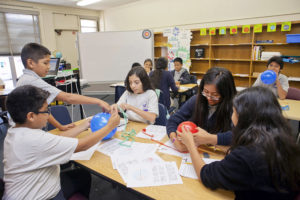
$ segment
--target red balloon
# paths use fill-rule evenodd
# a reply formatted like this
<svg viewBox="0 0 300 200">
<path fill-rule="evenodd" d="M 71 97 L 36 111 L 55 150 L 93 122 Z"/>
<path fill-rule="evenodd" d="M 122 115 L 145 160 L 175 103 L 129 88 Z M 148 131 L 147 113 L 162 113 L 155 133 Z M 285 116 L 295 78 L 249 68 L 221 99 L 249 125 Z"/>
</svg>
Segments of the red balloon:
<svg viewBox="0 0 300 200">
<path fill-rule="evenodd" d="M 194 133 L 198 132 L 197 127 L 197 125 L 190 121 L 187 121 L 180 123 L 178 127 L 177 126 L 177 131 L 182 132 L 182 126 L 186 126 L 184 127 L 190 131 L 192 132 L 190 133 Z"/>
</svg>

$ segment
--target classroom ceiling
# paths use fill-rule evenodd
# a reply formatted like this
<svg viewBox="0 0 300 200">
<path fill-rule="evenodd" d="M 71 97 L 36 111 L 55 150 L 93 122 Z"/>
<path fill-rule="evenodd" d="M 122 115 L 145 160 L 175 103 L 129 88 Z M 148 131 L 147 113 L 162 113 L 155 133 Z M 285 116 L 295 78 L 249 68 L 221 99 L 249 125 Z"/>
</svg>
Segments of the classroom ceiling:
<svg viewBox="0 0 300 200">
<path fill-rule="evenodd" d="M 140 0 L 103 0 L 99 2 L 86 6 L 80 7 L 82 6 L 78 6 L 77 7 L 76 2 L 80 0 L 21 0 L 19 1 L 38 3 L 54 5 L 80 8 L 84 8 L 96 10 L 102 10 L 118 6 L 134 2 L 138 1 Z"/>
</svg>

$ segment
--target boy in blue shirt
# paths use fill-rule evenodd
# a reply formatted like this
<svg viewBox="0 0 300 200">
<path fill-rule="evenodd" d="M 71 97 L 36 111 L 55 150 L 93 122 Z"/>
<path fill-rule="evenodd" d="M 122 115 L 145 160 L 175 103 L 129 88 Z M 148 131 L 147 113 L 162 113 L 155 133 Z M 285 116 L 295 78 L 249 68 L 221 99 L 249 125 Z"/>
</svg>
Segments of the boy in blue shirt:
<svg viewBox="0 0 300 200">
<path fill-rule="evenodd" d="M 96 98 L 87 97 L 82 95 L 73 94 L 64 92 L 51 85 L 47 83 L 40 78 L 46 76 L 50 68 L 50 58 L 51 52 L 45 47 L 39 44 L 35 43 L 27 43 L 23 48 L 21 52 L 21 56 L 22 62 L 25 68 L 24 73 L 19 79 L 17 83 L 17 87 L 25 85 L 32 85 L 40 88 L 49 92 L 51 94 L 47 99 L 47 103 L 50 104 L 54 100 L 62 101 L 71 104 L 95 104 L 103 107 L 106 111 L 110 111 L 110 106 L 106 102 Z M 64 126 L 57 122 L 51 114 L 49 117 L 49 123 L 63 131 L 67 130 L 73 127 L 73 124 L 66 125 Z"/>
<path fill-rule="evenodd" d="M 10 93 L 7 98 L 7 108 L 10 115 L 15 123 L 15 126 L 10 128 L 7 133 L 4 143 L 4 176 L 5 188 L 4 199 L 64 199 L 63 194 L 69 193 L 70 185 L 61 188 L 60 179 L 60 169 L 59 165 L 68 162 L 74 152 L 84 151 L 97 143 L 115 128 L 119 124 L 120 120 L 118 113 L 113 112 L 106 126 L 96 132 L 80 139 L 74 138 L 80 133 L 90 127 L 88 119 L 76 127 L 64 132 L 59 136 L 46 132 L 41 129 L 46 125 L 49 117 L 48 105 L 46 101 L 50 93 L 34 86 L 26 85 L 17 88 Z M 81 185 L 80 187 L 85 187 L 90 184 L 82 181 L 85 177 L 81 176 L 82 179 L 75 184 Z M 62 183 L 67 182 L 74 185 L 74 180 L 66 181 L 62 175 Z"/>
</svg>

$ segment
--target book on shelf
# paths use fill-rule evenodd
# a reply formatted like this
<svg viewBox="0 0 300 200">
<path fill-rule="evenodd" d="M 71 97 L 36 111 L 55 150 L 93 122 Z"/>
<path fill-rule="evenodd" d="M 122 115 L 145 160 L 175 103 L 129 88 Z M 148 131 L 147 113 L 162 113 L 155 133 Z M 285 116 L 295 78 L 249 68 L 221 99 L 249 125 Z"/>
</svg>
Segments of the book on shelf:
<svg viewBox="0 0 300 200">
<path fill-rule="evenodd" d="M 262 46 L 254 46 L 253 49 L 253 55 L 252 59 L 255 60 L 261 60 L 261 58 Z"/>
</svg>

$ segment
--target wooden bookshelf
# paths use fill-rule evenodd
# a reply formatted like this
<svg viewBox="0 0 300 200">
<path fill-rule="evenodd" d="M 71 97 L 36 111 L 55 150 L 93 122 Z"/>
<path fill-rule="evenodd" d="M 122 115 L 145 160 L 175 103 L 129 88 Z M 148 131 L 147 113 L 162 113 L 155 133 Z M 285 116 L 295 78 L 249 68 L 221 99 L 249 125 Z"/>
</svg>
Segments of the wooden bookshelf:
<svg viewBox="0 0 300 200">
<path fill-rule="evenodd" d="M 250 34 L 242 34 L 242 26 L 238 27 L 238 33 L 234 35 L 229 34 L 229 28 L 227 26 L 226 35 L 219 35 L 218 28 L 216 28 L 216 35 L 212 35 L 200 36 L 200 32 L 199 29 L 192 30 L 193 37 L 191 41 L 190 48 L 191 67 L 190 72 L 198 78 L 202 78 L 203 74 L 210 68 L 217 66 L 226 68 L 232 72 L 236 85 L 240 87 L 250 87 L 256 80 L 257 76 L 252 74 L 264 72 L 266 69 L 267 60 L 253 60 L 252 55 L 254 46 L 262 46 L 262 51 L 266 51 L 281 52 L 282 55 L 287 56 L 300 56 L 300 43 L 286 43 L 286 34 L 300 34 L 300 21 L 293 21 L 291 31 L 285 32 L 281 32 L 281 23 L 277 23 L 277 32 L 267 32 L 267 24 L 263 24 L 263 29 L 262 33 L 254 33 L 252 24 Z M 300 63 L 284 63 L 282 74 L 292 78 L 288 81 L 291 87 L 295 87 L 300 89 Z M 163 33 L 154 33 L 154 39 L 155 43 L 154 46 L 155 58 L 162 56 L 166 56 L 166 49 L 168 44 L 167 37 L 163 37 Z M 202 48 L 204 49 L 204 58 L 195 58 L 195 49 Z M 273 43 L 255 43 L 259 40 L 273 40 Z"/>
</svg>

